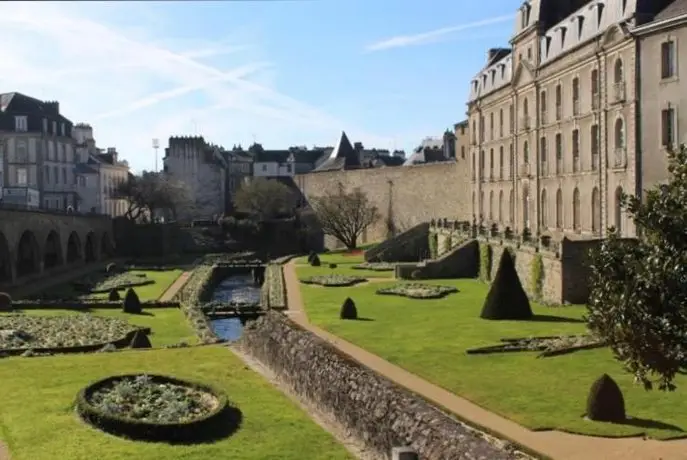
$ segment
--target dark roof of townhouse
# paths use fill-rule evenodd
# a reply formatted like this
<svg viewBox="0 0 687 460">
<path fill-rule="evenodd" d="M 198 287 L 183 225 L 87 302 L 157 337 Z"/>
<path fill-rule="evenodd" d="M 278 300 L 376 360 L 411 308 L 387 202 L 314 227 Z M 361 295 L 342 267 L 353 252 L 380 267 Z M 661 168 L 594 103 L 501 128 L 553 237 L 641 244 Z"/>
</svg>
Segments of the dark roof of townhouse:
<svg viewBox="0 0 687 460">
<path fill-rule="evenodd" d="M 656 22 L 663 21 L 675 18 L 679 16 L 687 14 L 687 0 L 676 0 L 671 2 L 664 8 L 656 14 L 652 22 Z"/>
<path fill-rule="evenodd" d="M 55 103 L 55 101 L 43 101 L 23 94 L 18 92 L 0 93 L 0 111 L 4 112 L 22 114 L 31 114 L 49 117 L 56 117 L 50 107 L 50 102 Z M 67 123 L 72 122 L 59 113 L 56 118 Z"/>
<path fill-rule="evenodd" d="M 353 147 L 345 132 L 343 130 L 340 137 L 334 149 L 331 153 L 328 159 L 323 162 L 320 166 L 316 168 L 316 171 L 330 171 L 361 168 L 360 154 Z"/>
<path fill-rule="evenodd" d="M 105 152 L 107 153 L 102 153 L 96 154 L 96 158 L 100 161 L 107 164 L 112 165 L 116 164 L 115 163 L 114 158 L 112 153 L 109 153 Z"/>
<path fill-rule="evenodd" d="M 427 146 L 423 147 L 421 146 L 416 148 L 414 152 L 404 163 L 406 165 L 412 165 L 451 161 L 445 157 L 443 148 L 432 146 Z"/>
<path fill-rule="evenodd" d="M 74 170 L 76 174 L 97 174 L 97 171 L 90 166 L 86 163 L 77 163 L 75 166 L 75 170 Z"/>
</svg>

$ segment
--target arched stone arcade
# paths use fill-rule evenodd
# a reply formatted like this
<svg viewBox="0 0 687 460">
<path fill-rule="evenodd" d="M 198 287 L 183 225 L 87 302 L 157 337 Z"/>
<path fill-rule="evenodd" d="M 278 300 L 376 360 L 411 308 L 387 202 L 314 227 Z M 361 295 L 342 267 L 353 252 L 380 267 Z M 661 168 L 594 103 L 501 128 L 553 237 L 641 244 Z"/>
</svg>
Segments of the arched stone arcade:
<svg viewBox="0 0 687 460">
<path fill-rule="evenodd" d="M 7 239 L 3 233 L 0 233 L 0 285 L 12 282 L 13 264 L 10 248 Z"/>
<path fill-rule="evenodd" d="M 94 232 L 89 232 L 86 237 L 85 245 L 84 246 L 85 262 L 88 263 L 95 262 L 97 259 L 97 255 L 96 248 L 97 248 L 95 240 L 96 238 Z"/>
<path fill-rule="evenodd" d="M 16 255 L 16 271 L 17 277 L 27 276 L 41 272 L 41 264 L 42 256 L 39 245 L 34 233 L 30 230 L 25 230 L 21 235 L 17 246 Z"/>
</svg>

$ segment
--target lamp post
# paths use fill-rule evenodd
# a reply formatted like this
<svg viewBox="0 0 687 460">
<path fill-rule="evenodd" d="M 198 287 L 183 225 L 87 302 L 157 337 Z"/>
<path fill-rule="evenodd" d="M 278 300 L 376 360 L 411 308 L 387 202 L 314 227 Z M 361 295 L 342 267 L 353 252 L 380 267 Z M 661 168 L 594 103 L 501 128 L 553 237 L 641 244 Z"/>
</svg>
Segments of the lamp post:
<svg viewBox="0 0 687 460">
<path fill-rule="evenodd" d="M 154 150 L 155 158 L 155 172 L 159 171 L 158 170 L 158 155 L 159 143 L 159 139 L 155 138 L 153 139 L 152 140 L 152 146 Z"/>
</svg>

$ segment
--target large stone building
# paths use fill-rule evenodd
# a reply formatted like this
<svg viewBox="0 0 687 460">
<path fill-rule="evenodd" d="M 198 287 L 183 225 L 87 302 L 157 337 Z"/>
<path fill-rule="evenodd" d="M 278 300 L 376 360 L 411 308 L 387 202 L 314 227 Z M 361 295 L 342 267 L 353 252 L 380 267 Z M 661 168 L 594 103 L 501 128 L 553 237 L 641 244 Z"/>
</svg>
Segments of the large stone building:
<svg viewBox="0 0 687 460">
<path fill-rule="evenodd" d="M 93 134 L 93 129 L 89 124 L 79 123 L 73 127 L 72 135 L 76 142 L 75 159 L 76 188 L 78 195 L 78 210 L 85 212 L 93 212 L 116 217 L 124 215 L 128 208 L 128 201 L 115 193 L 117 185 L 128 180 L 129 168 L 128 162 L 119 159 L 117 150 L 113 147 L 102 149 L 98 148 Z"/>
<path fill-rule="evenodd" d="M 182 182 L 188 186 L 192 205 L 179 211 L 178 219 L 183 221 L 195 219 L 210 219 L 226 211 L 226 185 L 228 165 L 224 152 L 219 146 L 207 143 L 202 136 L 186 137 L 170 137 L 168 146 L 165 150 L 165 155 L 163 159 L 164 171 L 171 178 Z"/>
<path fill-rule="evenodd" d="M 15 92 L 0 94 L 0 158 L 1 186 L 0 199 L 3 203 L 21 207 L 55 209 L 64 210 L 75 207 L 77 200 L 74 173 L 74 140 L 71 136 L 72 122 L 61 114 L 58 101 L 46 102 Z"/>
<path fill-rule="evenodd" d="M 605 227 L 615 226 L 626 236 L 634 235 L 632 224 L 620 207 L 621 192 L 637 194 L 644 185 L 640 179 L 647 155 L 654 157 L 659 144 L 644 151 L 636 143 L 639 117 L 637 59 L 637 42 L 631 29 L 652 20 L 671 0 L 529 0 L 518 11 L 510 48 L 489 49 L 486 65 L 471 83 L 468 106 L 472 187 L 471 206 L 474 219 L 515 230 L 575 239 L 603 236 Z"/>
</svg>

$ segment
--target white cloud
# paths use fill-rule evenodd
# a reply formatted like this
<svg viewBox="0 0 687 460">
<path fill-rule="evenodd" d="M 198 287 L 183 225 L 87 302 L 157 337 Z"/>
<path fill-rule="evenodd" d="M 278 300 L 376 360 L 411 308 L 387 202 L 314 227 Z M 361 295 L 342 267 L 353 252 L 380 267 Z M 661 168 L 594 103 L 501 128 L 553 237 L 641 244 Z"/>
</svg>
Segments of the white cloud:
<svg viewBox="0 0 687 460">
<path fill-rule="evenodd" d="M 158 138 L 165 144 L 169 135 L 202 134 L 209 140 L 229 146 L 234 143 L 247 143 L 253 136 L 270 147 L 286 147 L 285 143 L 333 143 L 341 129 L 348 129 L 352 137 L 373 146 L 388 147 L 391 139 L 371 134 L 278 91 L 270 84 L 273 74 L 264 71 L 273 68 L 254 44 L 234 41 L 204 42 L 195 39 L 189 47 L 172 37 L 147 32 L 143 24 L 132 20 L 131 25 L 117 26 L 93 5 L 108 9 L 108 4 L 93 4 L 88 8 L 79 8 L 80 3 L 24 3 L 5 2 L 0 5 L 0 92 L 17 91 L 46 100 L 59 100 L 63 114 L 74 121 L 92 122 L 100 147 L 115 145 L 137 170 L 153 167 L 151 139 Z M 206 62 L 219 55 L 228 68 L 218 68 Z M 146 14 L 127 17 L 145 19 Z M 173 50 L 168 43 L 176 43 Z"/>
<path fill-rule="evenodd" d="M 369 52 L 381 51 L 390 49 L 421 45 L 438 42 L 446 39 L 458 32 L 474 29 L 505 22 L 510 21 L 515 17 L 512 15 L 503 15 L 450 27 L 446 27 L 418 34 L 397 36 L 373 43 L 365 47 L 365 50 Z"/>
</svg>

